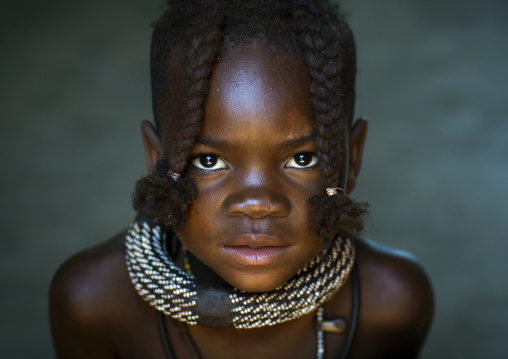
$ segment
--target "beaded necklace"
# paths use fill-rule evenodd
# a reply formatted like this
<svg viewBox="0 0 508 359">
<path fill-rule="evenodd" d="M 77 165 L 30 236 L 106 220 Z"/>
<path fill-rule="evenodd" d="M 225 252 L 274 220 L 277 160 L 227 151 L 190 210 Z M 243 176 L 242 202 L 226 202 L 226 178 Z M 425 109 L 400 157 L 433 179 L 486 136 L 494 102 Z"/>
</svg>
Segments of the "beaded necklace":
<svg viewBox="0 0 508 359">
<path fill-rule="evenodd" d="M 197 324 L 211 327 L 247 329 L 279 324 L 308 314 L 316 310 L 331 298 L 346 281 L 353 266 L 355 255 L 355 248 L 352 241 L 348 239 L 337 238 L 331 248 L 324 253 L 330 260 L 324 261 L 318 255 L 301 268 L 288 282 L 270 292 L 256 293 L 243 292 L 234 288 L 229 292 L 203 288 L 192 278 L 174 264 L 166 251 L 166 243 L 167 233 L 161 231 L 159 226 L 136 221 L 130 226 L 126 239 L 126 261 L 131 280 L 138 293 L 152 306 L 175 319 L 192 325 Z"/>
</svg>

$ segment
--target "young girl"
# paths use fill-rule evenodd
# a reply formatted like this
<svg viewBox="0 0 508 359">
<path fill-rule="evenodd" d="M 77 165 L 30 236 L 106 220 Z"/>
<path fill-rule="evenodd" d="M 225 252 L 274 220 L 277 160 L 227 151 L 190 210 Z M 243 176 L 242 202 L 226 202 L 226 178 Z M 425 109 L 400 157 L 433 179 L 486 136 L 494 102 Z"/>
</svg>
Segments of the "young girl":
<svg viewBox="0 0 508 359">
<path fill-rule="evenodd" d="M 141 126 L 149 174 L 137 183 L 132 202 L 139 214 L 129 229 L 109 241 L 74 256 L 61 267 L 53 280 L 50 296 L 51 325 L 58 358 L 415 358 L 422 346 L 433 314 L 432 290 L 424 272 L 411 256 L 388 249 L 361 237 L 366 205 L 349 199 L 359 173 L 368 123 L 362 118 L 353 123 L 356 62 L 354 41 L 346 22 L 323 0 L 184 0 L 172 0 L 163 16 L 154 25 L 151 53 L 152 94 L 155 126 L 145 120 Z"/>
</svg>

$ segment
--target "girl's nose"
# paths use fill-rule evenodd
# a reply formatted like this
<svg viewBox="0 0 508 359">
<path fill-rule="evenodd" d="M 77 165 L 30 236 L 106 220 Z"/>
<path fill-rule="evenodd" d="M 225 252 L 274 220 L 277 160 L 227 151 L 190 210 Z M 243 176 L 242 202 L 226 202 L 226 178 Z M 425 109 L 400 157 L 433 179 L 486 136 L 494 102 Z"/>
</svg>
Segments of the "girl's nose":
<svg viewBox="0 0 508 359">
<path fill-rule="evenodd" d="M 223 209 L 224 213 L 230 216 L 241 215 L 245 215 L 254 218 L 261 218 L 270 216 L 279 217 L 287 216 L 291 210 L 291 202 L 285 195 L 274 193 L 265 188 L 250 188 L 242 191 L 234 193 L 227 197 L 223 203 Z"/>
</svg>

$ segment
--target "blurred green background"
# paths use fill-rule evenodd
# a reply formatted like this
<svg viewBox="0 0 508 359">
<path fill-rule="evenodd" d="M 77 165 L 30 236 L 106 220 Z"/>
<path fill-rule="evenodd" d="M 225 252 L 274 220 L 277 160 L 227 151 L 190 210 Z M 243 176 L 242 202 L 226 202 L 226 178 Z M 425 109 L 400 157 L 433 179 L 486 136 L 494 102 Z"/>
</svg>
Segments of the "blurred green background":
<svg viewBox="0 0 508 359">
<path fill-rule="evenodd" d="M 363 169 L 354 197 L 371 202 L 371 217 L 367 234 L 380 242 L 412 252 L 421 260 L 433 281 L 436 295 L 436 315 L 422 358 L 508 358 L 508 239 L 508 100 L 508 1 L 441 0 L 344 0 L 343 5 L 357 39 L 359 58 L 357 116 L 368 116 L 370 124 Z M 19 1 L 9 0 L 0 4 L 0 97 L 2 173 L 1 180 L 0 295 L 0 352 L 2 358 L 50 358 L 54 356 L 48 327 L 47 294 L 50 278 L 61 262 L 79 250 L 104 240 L 127 226 L 133 216 L 129 198 L 135 180 L 146 172 L 138 122 L 151 118 L 149 59 L 150 24 L 164 8 L 160 0 Z"/>
</svg>

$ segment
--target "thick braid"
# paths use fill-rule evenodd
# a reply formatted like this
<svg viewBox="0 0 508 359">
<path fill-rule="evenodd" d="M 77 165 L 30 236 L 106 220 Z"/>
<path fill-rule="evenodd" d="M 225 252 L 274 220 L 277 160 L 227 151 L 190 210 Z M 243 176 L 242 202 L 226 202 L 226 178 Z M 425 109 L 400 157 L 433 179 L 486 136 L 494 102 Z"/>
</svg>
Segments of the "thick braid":
<svg viewBox="0 0 508 359">
<path fill-rule="evenodd" d="M 341 45 L 344 41 L 339 37 L 343 32 L 332 24 L 330 8 L 324 2 L 300 2 L 300 9 L 296 11 L 295 18 L 300 30 L 300 42 L 305 63 L 309 69 L 310 81 L 310 91 L 315 117 L 314 131 L 317 154 L 320 160 L 320 171 L 324 188 L 330 188 L 337 187 L 340 179 L 344 174 L 339 171 L 347 169 L 347 165 L 342 161 L 345 157 L 346 141 L 341 141 L 347 133 L 349 126 L 348 115 L 343 108 L 348 105 L 343 92 L 345 86 L 342 82 L 342 49 Z M 349 197 L 338 193 L 334 196 L 322 195 L 312 197 L 310 201 L 314 219 L 311 223 L 311 228 L 322 236 L 324 247 L 329 247 L 334 239 L 341 233 L 354 235 L 363 230 L 363 218 L 366 213 L 365 204 L 352 201 Z"/>
<path fill-rule="evenodd" d="M 314 127 L 316 148 L 320 161 L 319 165 L 325 187 L 336 187 L 339 180 L 339 170 L 343 165 L 336 159 L 341 158 L 342 150 L 340 142 L 336 139 L 343 137 L 344 124 L 341 120 L 340 95 L 340 72 L 341 66 L 339 54 L 340 50 L 339 45 L 334 37 L 335 33 L 330 25 L 314 19 L 312 14 L 300 12 L 297 19 L 301 27 L 301 40 L 303 56 L 309 70 L 310 80 L 310 91 L 314 112 L 315 120 Z"/>
<path fill-rule="evenodd" d="M 221 28 L 223 21 L 219 5 L 210 10 L 204 1 L 198 5 L 201 11 L 193 16 L 191 29 L 185 33 L 188 37 L 187 46 L 182 49 L 187 53 L 186 62 L 186 93 L 183 111 L 183 118 L 172 148 L 170 159 L 164 158 L 158 161 L 151 174 L 144 177 L 137 182 L 132 201 L 133 207 L 138 213 L 154 219 L 164 227 L 172 227 L 179 230 L 183 227 L 190 211 L 190 203 L 197 198 L 197 188 L 195 182 L 190 178 L 183 175 L 178 178 L 168 177 L 168 172 L 179 174 L 183 173 L 188 161 L 190 152 L 195 144 L 202 127 L 205 101 L 209 88 L 209 78 L 216 60 L 220 51 L 221 39 Z"/>
<path fill-rule="evenodd" d="M 221 39 L 221 27 L 223 22 L 219 6 L 216 6 L 211 9 L 207 9 L 194 18 L 193 25 L 190 31 L 191 35 L 187 52 L 187 63 L 186 74 L 187 92 L 185 100 L 183 118 L 180 129 L 177 135 L 172 149 L 171 168 L 174 173 L 182 173 L 188 161 L 190 152 L 196 141 L 197 136 L 200 134 L 202 128 L 204 111 L 204 105 L 209 89 L 209 78 L 220 51 Z M 203 8 L 205 8 L 205 4 L 197 4 Z"/>
<path fill-rule="evenodd" d="M 193 180 L 187 177 L 182 177 L 176 181 L 166 175 L 170 167 L 167 159 L 163 158 L 157 162 L 151 174 L 145 176 L 137 181 L 132 197 L 132 206 L 141 216 L 153 219 L 164 228 L 172 227 L 179 231 L 183 226 L 189 213 L 189 203 L 197 198 L 197 188 Z"/>
</svg>

